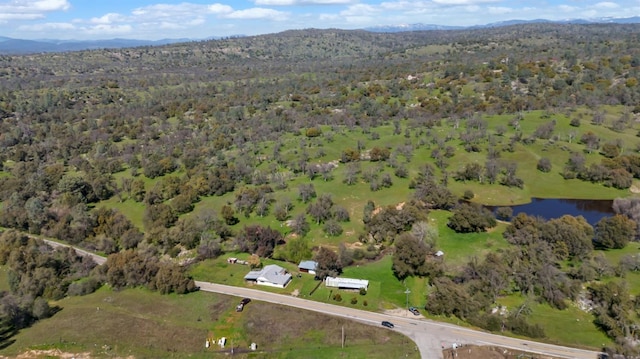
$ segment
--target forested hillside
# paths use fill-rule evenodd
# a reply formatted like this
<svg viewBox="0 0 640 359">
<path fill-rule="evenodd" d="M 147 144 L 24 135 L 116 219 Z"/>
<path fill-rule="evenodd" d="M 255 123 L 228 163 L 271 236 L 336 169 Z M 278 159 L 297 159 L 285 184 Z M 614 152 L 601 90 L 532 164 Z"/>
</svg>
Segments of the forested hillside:
<svg viewBox="0 0 640 359">
<path fill-rule="evenodd" d="M 290 262 L 316 257 L 323 275 L 338 275 L 344 267 L 391 255 L 396 278 L 428 277 L 426 308 L 433 315 L 456 316 L 478 327 L 543 338 L 545 328 L 526 319 L 532 300 L 560 311 L 586 298 L 592 303 L 595 326 L 612 339 L 611 351 L 636 352 L 638 292 L 625 286 L 624 277 L 640 270 L 637 253 L 626 252 L 613 259 L 606 250 L 622 249 L 637 238 L 638 207 L 634 195 L 640 188 L 640 128 L 637 115 L 640 110 L 640 26 L 528 24 L 490 29 L 377 34 L 362 31 L 312 30 L 162 46 L 0 57 L 0 225 L 20 232 L 6 231 L 0 252 L 7 253 L 22 245 L 34 252 L 49 253 L 24 233 L 40 234 L 110 255 L 106 265 L 95 269 L 64 253 L 54 253 L 57 259 L 71 261 L 74 271 L 29 274 L 8 254 L 0 258 L 14 273 L 10 296 L 51 299 L 90 292 L 104 282 L 116 287 L 145 285 L 155 291 L 185 293 L 194 289 L 187 265 L 239 251 Z M 615 202 L 618 215 L 592 226 L 582 219 L 568 216 L 548 221 L 521 215 L 501 227 L 481 204 L 505 206 L 528 201 L 531 197 L 624 198 Z M 434 212 L 439 219 L 445 212 L 446 228 L 460 240 L 488 231 L 503 230 L 504 245 L 495 251 L 453 262 L 439 260 L 433 255 L 447 235 L 432 223 Z M 490 311 L 502 297 L 519 298 L 516 314 L 504 318 Z M 12 315 L 6 300 L 0 304 L 6 318 Z M 502 208 L 497 216 L 510 221 L 509 209 Z M 20 326 L 51 313 L 30 315 Z"/>
</svg>

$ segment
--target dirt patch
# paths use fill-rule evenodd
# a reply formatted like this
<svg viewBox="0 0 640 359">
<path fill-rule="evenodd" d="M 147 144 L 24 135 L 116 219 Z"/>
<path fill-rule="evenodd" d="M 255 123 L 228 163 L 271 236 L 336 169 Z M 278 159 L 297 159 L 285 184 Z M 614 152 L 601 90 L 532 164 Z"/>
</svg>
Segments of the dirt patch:
<svg viewBox="0 0 640 359">
<path fill-rule="evenodd" d="M 443 359 L 475 359 L 479 358 L 486 359 L 517 359 L 524 358 L 547 359 L 560 359 L 557 357 L 540 354 L 532 353 L 500 347 L 490 346 L 485 346 L 465 345 L 455 349 L 451 348 L 443 350 Z"/>
<path fill-rule="evenodd" d="M 5 359 L 13 358 L 18 359 L 46 358 L 50 358 L 73 359 L 71 358 L 80 359 L 90 359 L 93 357 L 88 353 L 71 353 L 63 352 L 58 349 L 53 349 L 51 350 L 31 350 L 18 355 L 15 357 L 10 357 L 0 356 L 0 358 Z"/>
<path fill-rule="evenodd" d="M 52 349 L 50 350 L 30 350 L 26 352 L 19 354 L 14 357 L 0 356 L 0 359 L 24 359 L 47 358 L 72 359 L 89 359 L 96 358 L 87 352 L 81 353 L 72 353 L 64 352 L 58 349 Z M 133 355 L 123 358 L 126 359 L 134 359 Z M 118 359 L 122 357 L 113 357 L 111 358 Z"/>
<path fill-rule="evenodd" d="M 407 310 L 408 309 L 397 308 L 395 309 L 385 310 L 384 313 L 393 316 L 400 317 L 419 318 L 423 318 L 423 315 L 415 315 Z"/>
<path fill-rule="evenodd" d="M 210 316 L 210 320 L 214 322 L 218 321 L 221 315 L 227 312 L 232 305 L 233 297 L 221 296 L 216 302 L 210 304 L 208 308 Z"/>
<path fill-rule="evenodd" d="M 350 249 L 362 248 L 363 247 L 363 243 L 359 242 L 348 243 L 344 242 L 345 246 Z"/>
</svg>

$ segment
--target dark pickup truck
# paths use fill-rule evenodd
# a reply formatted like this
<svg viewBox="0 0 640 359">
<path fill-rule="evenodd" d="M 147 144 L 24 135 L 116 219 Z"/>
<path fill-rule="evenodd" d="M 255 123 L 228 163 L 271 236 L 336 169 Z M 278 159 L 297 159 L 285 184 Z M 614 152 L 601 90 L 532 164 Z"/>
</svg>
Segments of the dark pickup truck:
<svg viewBox="0 0 640 359">
<path fill-rule="evenodd" d="M 243 298 L 240 303 L 236 306 L 236 312 L 242 312 L 244 308 L 244 306 L 250 302 L 252 300 L 248 298 Z"/>
</svg>

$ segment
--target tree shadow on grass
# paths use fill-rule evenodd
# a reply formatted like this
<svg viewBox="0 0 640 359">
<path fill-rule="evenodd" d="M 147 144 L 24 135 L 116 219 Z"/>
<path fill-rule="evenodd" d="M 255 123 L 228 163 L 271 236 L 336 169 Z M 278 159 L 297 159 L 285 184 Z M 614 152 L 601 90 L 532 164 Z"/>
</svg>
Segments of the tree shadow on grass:
<svg viewBox="0 0 640 359">
<path fill-rule="evenodd" d="M 12 325 L 4 321 L 3 321 L 0 330 L 0 350 L 4 349 L 16 342 L 13 338 L 19 331 Z"/>
</svg>

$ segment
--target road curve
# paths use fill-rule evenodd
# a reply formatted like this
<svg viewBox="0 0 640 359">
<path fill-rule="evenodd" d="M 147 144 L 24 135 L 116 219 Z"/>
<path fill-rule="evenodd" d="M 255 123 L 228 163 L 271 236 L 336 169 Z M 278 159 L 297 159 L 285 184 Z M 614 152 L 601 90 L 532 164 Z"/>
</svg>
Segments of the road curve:
<svg viewBox="0 0 640 359">
<path fill-rule="evenodd" d="M 54 248 L 62 248 L 66 247 L 74 249 L 76 253 L 84 256 L 88 256 L 92 258 L 98 265 L 102 265 L 106 262 L 107 258 L 91 252 L 69 245 L 51 240 L 39 237 L 34 237 L 42 240 L 49 245 Z"/>
<path fill-rule="evenodd" d="M 566 347 L 497 335 L 469 329 L 451 324 L 416 318 L 395 316 L 345 307 L 313 301 L 301 298 L 252 289 L 205 282 L 195 281 L 202 291 L 212 292 L 240 297 L 244 297 L 318 312 L 342 317 L 368 324 L 379 325 L 381 321 L 386 320 L 393 322 L 395 326 L 394 330 L 404 334 L 413 339 L 420 351 L 422 358 L 443 358 L 442 350 L 443 346 L 450 348 L 453 343 L 466 344 L 491 345 L 548 355 L 561 358 L 590 359 L 598 359 L 598 352 Z M 464 350 L 463 347 L 457 350 Z"/>
<path fill-rule="evenodd" d="M 561 358 L 584 359 L 598 359 L 598 352 L 566 347 L 497 335 L 449 324 L 409 316 L 408 311 L 406 317 L 383 314 L 318 302 L 296 297 L 247 288 L 231 286 L 207 282 L 197 281 L 195 283 L 203 291 L 217 293 L 269 302 L 346 318 L 352 320 L 372 325 L 380 325 L 380 321 L 387 320 L 393 322 L 395 326 L 394 330 L 406 335 L 414 341 L 419 349 L 422 358 L 437 359 L 443 358 L 442 347 L 451 347 L 453 343 L 484 345 L 491 345 L 537 353 Z M 79 254 L 89 256 L 98 264 L 102 266 L 106 261 L 106 257 L 69 245 L 46 239 L 40 238 L 53 247 L 71 247 Z M 463 347 L 457 350 L 464 350 Z"/>
</svg>

